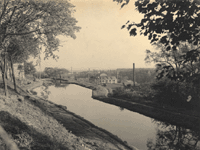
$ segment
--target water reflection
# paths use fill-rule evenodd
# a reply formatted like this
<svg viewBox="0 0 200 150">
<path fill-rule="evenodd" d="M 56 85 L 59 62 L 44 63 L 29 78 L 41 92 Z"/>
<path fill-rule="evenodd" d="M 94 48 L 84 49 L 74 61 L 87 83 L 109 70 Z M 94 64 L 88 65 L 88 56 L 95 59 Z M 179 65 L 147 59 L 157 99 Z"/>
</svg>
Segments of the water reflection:
<svg viewBox="0 0 200 150">
<path fill-rule="evenodd" d="M 66 90 L 66 88 L 69 84 L 56 83 L 55 86 L 55 87 L 60 88 L 65 88 Z"/>
<path fill-rule="evenodd" d="M 39 95 L 39 93 L 51 101 L 60 105 L 66 106 L 71 111 L 81 116 L 90 121 L 96 125 L 114 134 L 119 136 L 121 139 L 126 140 L 129 144 L 134 146 L 141 150 L 200 150 L 199 145 L 199 140 L 200 134 L 191 130 L 154 120 L 153 121 L 148 117 L 127 110 L 123 108 L 114 106 L 94 100 L 91 97 L 92 91 L 88 89 L 75 85 L 70 85 L 61 83 L 53 86 L 46 86 L 42 88 L 35 89 Z"/>
<path fill-rule="evenodd" d="M 200 141 L 200 136 L 199 132 L 192 131 L 192 130 L 177 126 L 154 120 L 152 121 L 157 124 L 158 128 L 156 136 L 156 140 L 154 144 L 153 139 L 148 139 L 147 144 L 147 146 L 148 150 L 200 150 L 199 139 Z"/>
<path fill-rule="evenodd" d="M 34 89 L 34 91 L 36 91 L 39 95 L 40 96 L 45 99 L 48 99 L 50 94 L 51 94 L 51 90 L 49 89 L 49 85 L 43 85 L 42 87 Z M 65 88 L 70 84 L 64 84 L 57 82 L 55 82 L 54 87 L 59 88 L 67 89 Z"/>
<path fill-rule="evenodd" d="M 44 99 L 48 99 L 48 98 L 51 93 L 48 86 L 42 86 L 40 90 L 39 89 L 38 94 L 40 91 L 40 96 L 44 98 Z"/>
</svg>

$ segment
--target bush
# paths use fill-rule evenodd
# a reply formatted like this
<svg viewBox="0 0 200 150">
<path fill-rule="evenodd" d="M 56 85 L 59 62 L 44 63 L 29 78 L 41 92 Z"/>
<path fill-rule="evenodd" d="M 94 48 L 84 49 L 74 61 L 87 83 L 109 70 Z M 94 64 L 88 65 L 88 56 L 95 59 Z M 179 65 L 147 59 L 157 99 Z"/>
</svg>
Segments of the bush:
<svg viewBox="0 0 200 150">
<path fill-rule="evenodd" d="M 166 79 L 162 79 L 158 81 L 157 81 L 151 85 L 151 87 L 154 91 L 154 100 L 162 105 L 165 104 L 182 108 L 186 108 L 191 104 L 186 101 L 189 95 L 191 95 L 193 98 L 192 103 L 196 103 L 195 93 L 193 91 L 192 85 L 189 83 L 173 81 L 165 78 Z"/>
<path fill-rule="evenodd" d="M 122 98 L 131 98 L 132 96 L 132 92 L 131 91 L 127 91 L 125 88 L 121 87 L 117 87 L 114 91 L 113 89 L 113 97 Z"/>
<path fill-rule="evenodd" d="M 102 86 L 106 87 L 106 85 L 107 84 L 103 83 Z"/>
</svg>

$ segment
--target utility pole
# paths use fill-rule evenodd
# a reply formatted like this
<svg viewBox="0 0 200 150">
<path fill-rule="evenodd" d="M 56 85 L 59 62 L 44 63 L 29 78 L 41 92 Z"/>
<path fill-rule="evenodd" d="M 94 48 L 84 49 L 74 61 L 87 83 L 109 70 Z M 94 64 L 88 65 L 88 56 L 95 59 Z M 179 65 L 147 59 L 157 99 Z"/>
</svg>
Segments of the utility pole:
<svg viewBox="0 0 200 150">
<path fill-rule="evenodd" d="M 133 63 L 133 85 L 135 88 L 135 63 Z"/>
</svg>

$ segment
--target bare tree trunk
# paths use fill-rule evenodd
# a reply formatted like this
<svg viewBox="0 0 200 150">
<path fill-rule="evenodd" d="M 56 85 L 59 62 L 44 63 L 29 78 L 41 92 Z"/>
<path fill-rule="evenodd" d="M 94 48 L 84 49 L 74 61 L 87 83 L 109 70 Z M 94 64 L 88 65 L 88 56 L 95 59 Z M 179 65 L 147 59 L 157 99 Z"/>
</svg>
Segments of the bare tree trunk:
<svg viewBox="0 0 200 150">
<path fill-rule="evenodd" d="M 4 63 L 4 71 L 3 76 L 4 84 L 5 96 L 8 96 L 7 81 L 6 76 L 6 52 L 5 50 Z"/>
<path fill-rule="evenodd" d="M 1 67 L 0 65 L 2 76 L 3 86 L 4 84 L 4 73 L 2 61 L 0 61 L 1 65 L 0 63 Z"/>
<path fill-rule="evenodd" d="M 14 90 L 17 92 L 16 82 L 15 77 L 13 65 L 12 57 L 10 57 L 11 66 L 12 72 L 12 76 L 13 80 Z"/>
<path fill-rule="evenodd" d="M 6 68 L 5 73 L 5 77 L 8 81 L 8 68 L 7 70 L 8 67 L 6 63 L 6 67 L 5 70 Z"/>
<path fill-rule="evenodd" d="M 12 79 L 12 71 L 10 67 L 9 69 L 9 77 L 12 83 L 13 80 Z"/>
</svg>

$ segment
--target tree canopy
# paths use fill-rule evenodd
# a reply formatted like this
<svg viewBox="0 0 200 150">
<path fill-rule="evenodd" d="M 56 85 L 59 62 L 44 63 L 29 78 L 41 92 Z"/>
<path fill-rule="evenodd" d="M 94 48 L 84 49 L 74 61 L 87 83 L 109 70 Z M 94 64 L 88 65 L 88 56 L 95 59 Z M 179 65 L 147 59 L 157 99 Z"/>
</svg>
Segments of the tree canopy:
<svg viewBox="0 0 200 150">
<path fill-rule="evenodd" d="M 135 3 L 136 8 L 140 13 L 144 15 L 143 19 L 141 19 L 140 23 L 131 22 L 127 22 L 127 24 L 123 26 L 123 28 L 127 27 L 131 36 L 137 35 L 137 28 L 141 29 L 139 30 L 140 34 L 148 37 L 152 44 L 153 43 L 159 41 L 167 46 L 167 50 L 175 50 L 180 44 L 180 42 L 186 42 L 191 43 L 194 45 L 198 45 L 199 43 L 200 11 L 200 2 L 197 0 L 157 0 L 153 1 L 147 0 L 137 0 Z M 121 3 L 124 2 L 128 5 L 129 0 L 115 0 Z"/>
<path fill-rule="evenodd" d="M 45 73 L 49 76 L 47 77 L 58 78 L 56 77 L 60 78 L 62 75 L 66 75 L 70 72 L 66 69 L 64 68 L 60 68 L 54 67 L 56 68 L 51 67 L 47 67 L 44 69 L 44 73 Z"/>
<path fill-rule="evenodd" d="M 137 32 L 138 28 L 141 35 L 147 36 L 151 43 L 155 45 L 158 44 L 162 45 L 162 49 L 157 57 L 163 58 L 163 54 L 173 61 L 176 61 L 175 65 L 182 65 L 183 67 L 188 66 L 189 63 L 192 66 L 196 65 L 199 61 L 200 55 L 199 46 L 199 40 L 200 36 L 199 32 L 200 26 L 200 2 L 197 0 L 157 0 L 153 1 L 147 0 L 137 0 L 135 3 L 136 8 L 140 13 L 144 15 L 144 16 L 139 23 L 132 22 L 128 21 L 122 28 L 127 28 L 131 36 L 135 36 L 139 33 Z M 191 70 L 187 70 L 184 75 L 174 75 L 178 72 L 173 71 L 174 76 L 170 79 L 178 80 L 185 79 L 191 76 L 190 71 Z M 129 3 L 129 0 L 114 0 L 122 4 L 123 6 Z M 184 51 L 182 46 L 180 46 L 184 44 L 191 46 L 188 51 Z M 169 66 L 169 64 L 161 67 L 164 71 L 174 68 Z M 176 58 L 175 52 L 179 56 Z M 196 75 L 193 71 L 194 77 Z M 182 77 L 185 76 L 185 78 Z"/>
<path fill-rule="evenodd" d="M 2 0 L 0 3 L 0 51 L 2 58 L 0 63 L 2 64 L 1 68 L 2 72 L 2 76 L 4 84 L 5 90 L 7 91 L 6 75 L 7 59 L 9 59 L 11 63 L 13 57 L 15 62 L 26 61 L 29 57 L 31 55 L 35 56 L 41 53 L 41 47 L 45 47 L 45 58 L 52 57 L 55 59 L 58 57 L 53 53 L 58 50 L 59 45 L 59 41 L 58 36 L 61 35 L 68 37 L 76 38 L 75 32 L 79 31 L 80 27 L 76 26 L 77 20 L 71 15 L 75 11 L 73 5 L 67 0 L 58 1 L 56 0 Z M 5 91 L 5 96 L 7 94 Z"/>
<path fill-rule="evenodd" d="M 45 53 L 46 57 L 51 56 L 55 58 L 54 51 L 58 49 L 59 44 L 59 40 L 57 38 L 58 35 L 71 36 L 69 37 L 75 38 L 75 32 L 79 30 L 80 28 L 76 26 L 77 21 L 71 15 L 74 11 L 74 6 L 67 1 L 44 0 L 40 1 L 36 0 L 5 0 L 0 2 L 0 7 L 2 8 L 0 11 L 0 23 L 1 33 L 0 31 L 1 46 L 5 45 L 5 43 L 9 43 L 11 37 L 17 37 L 29 34 L 33 34 L 34 38 L 37 38 L 40 42 L 40 44 L 44 45 L 46 49 L 45 48 Z"/>
<path fill-rule="evenodd" d="M 27 62 L 24 64 L 24 68 L 25 74 L 34 74 L 36 71 L 35 65 L 34 67 L 32 60 L 31 62 Z"/>
</svg>

